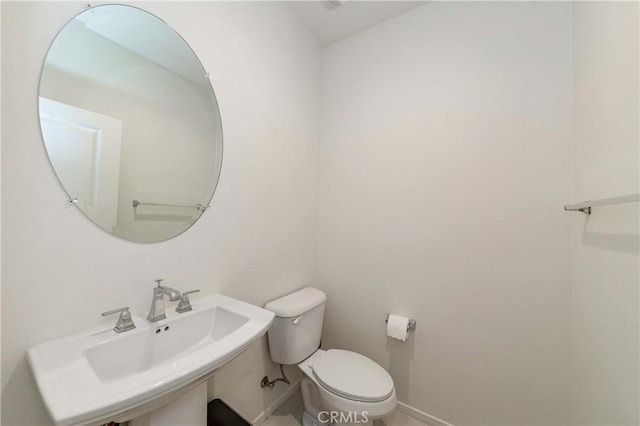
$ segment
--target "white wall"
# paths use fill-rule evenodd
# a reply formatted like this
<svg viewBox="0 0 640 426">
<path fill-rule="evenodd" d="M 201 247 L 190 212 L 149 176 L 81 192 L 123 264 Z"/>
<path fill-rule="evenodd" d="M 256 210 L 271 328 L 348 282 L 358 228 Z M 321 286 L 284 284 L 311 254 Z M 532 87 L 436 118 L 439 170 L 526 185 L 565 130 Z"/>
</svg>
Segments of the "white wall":
<svg viewBox="0 0 640 426">
<path fill-rule="evenodd" d="M 200 288 L 204 294 L 222 293 L 260 305 L 312 281 L 316 271 L 316 245 L 319 109 L 321 58 L 319 47 L 286 5 L 275 3 L 224 3 L 148 2 L 138 5 L 165 20 L 189 42 L 211 74 L 221 110 L 225 137 L 224 161 L 220 183 L 209 211 L 185 234 L 160 244 L 136 244 L 120 240 L 100 230 L 75 209 L 64 209 L 65 195 L 50 166 L 40 135 L 37 108 L 37 89 L 43 58 L 57 31 L 74 15 L 84 9 L 84 3 L 60 3 L 2 2 L 2 267 L 2 425 L 38 425 L 50 423 L 24 359 L 25 351 L 31 345 L 101 324 L 112 325 L 113 318 L 102 319 L 99 312 L 129 304 L 136 315 L 147 312 L 153 279 L 164 276 L 168 284 L 183 290 Z M 210 388 L 252 421 L 283 389 L 261 391 L 258 384 L 265 371 L 274 376 L 278 369 L 269 361 L 263 340 L 218 374 Z"/>
<path fill-rule="evenodd" d="M 357 350 L 389 368 L 401 401 L 457 425 L 519 425 L 568 424 L 570 417 L 570 218 L 561 208 L 571 196 L 571 7 L 569 3 L 433 2 L 323 50 L 323 85 L 318 283 L 329 294 L 323 345 Z M 416 318 L 417 329 L 408 344 L 386 339 L 384 320 L 388 311 Z"/>
<path fill-rule="evenodd" d="M 639 399 L 638 285 L 640 281 L 638 203 L 617 206 L 594 208 L 592 215 L 572 214 L 573 313 L 572 322 L 573 348 L 572 366 L 573 376 L 572 409 L 574 425 L 635 425 L 639 423 L 638 404 Z M 606 198 L 640 192 L 639 133 L 639 8 L 637 2 L 589 2 L 575 4 L 573 8 L 573 78 L 574 200 Z"/>
</svg>

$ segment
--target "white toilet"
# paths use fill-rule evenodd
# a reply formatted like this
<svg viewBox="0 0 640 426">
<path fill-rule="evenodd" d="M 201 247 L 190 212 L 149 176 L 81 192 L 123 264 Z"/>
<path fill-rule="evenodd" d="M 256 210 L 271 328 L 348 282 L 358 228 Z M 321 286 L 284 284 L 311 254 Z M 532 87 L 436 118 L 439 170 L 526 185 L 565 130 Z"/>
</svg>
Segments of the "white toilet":
<svg viewBox="0 0 640 426">
<path fill-rule="evenodd" d="M 291 365 L 297 364 L 305 374 L 301 383 L 301 387 L 305 411 L 303 422 L 305 426 L 335 424 L 371 424 L 373 419 L 384 417 L 395 409 L 397 402 L 393 381 L 388 372 L 372 360 L 358 353 L 337 349 L 319 350 L 326 298 L 325 293 L 312 287 L 307 287 L 268 303 L 265 308 L 275 313 L 276 317 L 268 333 L 269 347 L 272 360 L 278 364 Z"/>
</svg>

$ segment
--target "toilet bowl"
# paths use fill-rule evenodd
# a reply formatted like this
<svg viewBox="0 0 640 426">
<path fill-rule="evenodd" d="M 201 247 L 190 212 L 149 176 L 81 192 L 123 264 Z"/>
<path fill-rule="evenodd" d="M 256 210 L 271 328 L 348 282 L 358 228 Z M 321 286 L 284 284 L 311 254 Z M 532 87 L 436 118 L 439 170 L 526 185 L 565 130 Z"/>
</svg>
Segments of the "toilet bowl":
<svg viewBox="0 0 640 426">
<path fill-rule="evenodd" d="M 395 409 L 397 402 L 396 394 L 392 379 L 384 369 L 372 360 L 358 353 L 344 350 L 331 349 L 317 351 L 298 365 L 305 375 L 301 384 L 305 411 L 317 422 L 311 425 L 328 423 L 339 424 L 371 424 L 372 420 L 386 416 Z"/>
<path fill-rule="evenodd" d="M 278 364 L 297 365 L 305 374 L 301 382 L 301 387 L 305 412 L 302 423 L 306 426 L 339 425 L 370 425 L 374 419 L 386 416 L 396 408 L 397 400 L 393 380 L 387 371 L 375 362 L 363 355 L 350 351 L 338 349 L 319 350 L 326 295 L 318 289 L 308 287 L 268 303 L 265 308 L 274 312 L 276 317 L 272 326 L 268 332 L 269 348 L 272 360 Z"/>
</svg>

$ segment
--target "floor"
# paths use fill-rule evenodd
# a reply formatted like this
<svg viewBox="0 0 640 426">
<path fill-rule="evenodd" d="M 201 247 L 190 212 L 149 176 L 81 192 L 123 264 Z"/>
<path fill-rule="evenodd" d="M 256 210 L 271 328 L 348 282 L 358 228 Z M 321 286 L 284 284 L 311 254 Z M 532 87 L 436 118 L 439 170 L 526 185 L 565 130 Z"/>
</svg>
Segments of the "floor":
<svg viewBox="0 0 640 426">
<path fill-rule="evenodd" d="M 297 391 L 282 404 L 263 424 L 263 426 L 302 426 L 303 405 L 300 391 Z M 425 423 L 406 414 L 396 410 L 388 416 L 374 421 L 374 426 L 430 426 Z"/>
</svg>

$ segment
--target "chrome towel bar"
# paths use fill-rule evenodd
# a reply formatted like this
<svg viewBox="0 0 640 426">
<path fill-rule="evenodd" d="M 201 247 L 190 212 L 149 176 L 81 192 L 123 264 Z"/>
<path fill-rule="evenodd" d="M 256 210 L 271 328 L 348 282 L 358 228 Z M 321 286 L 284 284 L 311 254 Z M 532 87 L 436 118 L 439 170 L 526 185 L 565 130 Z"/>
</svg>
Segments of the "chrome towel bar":
<svg viewBox="0 0 640 426">
<path fill-rule="evenodd" d="M 137 200 L 132 201 L 133 208 L 137 208 L 140 205 L 152 206 L 169 207 L 195 208 L 200 211 L 204 211 L 209 208 L 209 205 L 205 205 L 199 204 L 191 205 L 171 204 L 155 203 L 141 202 Z"/>
<path fill-rule="evenodd" d="M 591 214 L 592 207 L 610 205 L 640 201 L 640 194 L 633 194 L 629 195 L 610 198 L 593 201 L 589 200 L 582 203 L 576 204 L 565 205 L 564 208 L 565 211 L 580 211 L 586 214 Z"/>
</svg>

